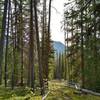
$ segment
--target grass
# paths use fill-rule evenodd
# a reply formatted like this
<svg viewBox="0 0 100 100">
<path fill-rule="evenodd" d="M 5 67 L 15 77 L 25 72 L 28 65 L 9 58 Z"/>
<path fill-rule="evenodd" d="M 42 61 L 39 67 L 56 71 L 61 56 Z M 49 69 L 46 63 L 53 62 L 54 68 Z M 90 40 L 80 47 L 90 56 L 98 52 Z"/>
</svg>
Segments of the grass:
<svg viewBox="0 0 100 100">
<path fill-rule="evenodd" d="M 68 87 L 64 86 L 64 82 L 57 81 L 53 81 L 49 83 L 49 87 L 50 91 L 51 91 L 46 100 L 100 100 L 100 97 L 99 96 L 95 96 L 88 94 L 84 94 L 78 95 L 80 94 L 75 94 L 76 90 L 73 89 Z"/>
<path fill-rule="evenodd" d="M 37 95 L 35 94 L 31 91 L 30 90 L 29 88 L 17 88 L 13 90 L 12 90 L 9 88 L 5 88 L 1 86 L 0 89 L 0 100 L 42 100 L 42 98 L 38 93 Z"/>
<path fill-rule="evenodd" d="M 59 81 L 52 81 L 50 82 L 49 83 L 49 88 L 50 92 L 45 100 L 100 100 L 100 97 L 99 96 L 95 96 L 88 94 L 84 94 L 78 95 L 80 94 L 75 94 L 76 89 L 75 91 L 74 89 L 64 86 L 65 84 L 64 80 L 63 82 Z M 17 88 L 13 90 L 12 90 L 9 88 L 5 88 L 2 86 L 0 86 L 0 100 L 42 100 L 42 98 L 37 90 L 34 94 L 29 88 L 25 87 L 27 88 Z"/>
</svg>

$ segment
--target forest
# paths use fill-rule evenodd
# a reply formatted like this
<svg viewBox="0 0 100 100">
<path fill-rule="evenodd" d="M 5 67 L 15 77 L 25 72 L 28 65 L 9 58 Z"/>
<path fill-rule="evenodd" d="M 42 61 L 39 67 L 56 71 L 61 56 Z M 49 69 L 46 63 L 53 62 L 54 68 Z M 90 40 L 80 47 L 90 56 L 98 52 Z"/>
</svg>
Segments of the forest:
<svg viewBox="0 0 100 100">
<path fill-rule="evenodd" d="M 56 51 L 54 45 L 54 40 L 52 40 L 51 22 L 52 18 L 52 9 L 58 10 L 52 6 L 53 0 L 0 0 L 0 100 L 100 100 L 100 41 L 100 0 L 64 0 L 63 11 L 62 25 L 61 29 L 63 30 L 64 36 L 63 41 L 64 39 L 64 50 L 61 52 Z M 63 48 L 59 46 L 57 47 L 63 49 Z M 60 0 L 57 1 L 60 3 Z"/>
</svg>

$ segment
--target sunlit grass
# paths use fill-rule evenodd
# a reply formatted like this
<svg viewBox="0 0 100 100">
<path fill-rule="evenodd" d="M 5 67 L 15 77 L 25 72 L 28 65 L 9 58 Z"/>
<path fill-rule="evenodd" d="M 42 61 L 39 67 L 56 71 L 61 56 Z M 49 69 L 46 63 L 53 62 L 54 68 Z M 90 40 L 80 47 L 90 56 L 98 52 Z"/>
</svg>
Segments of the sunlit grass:
<svg viewBox="0 0 100 100">
<path fill-rule="evenodd" d="M 75 94 L 75 91 L 77 91 L 73 89 L 66 86 L 65 87 L 65 83 L 64 81 L 60 82 L 62 81 L 52 81 L 50 82 L 49 83 L 49 88 L 50 92 L 46 98 L 45 100 L 100 100 L 100 97 L 99 96 L 95 96 L 88 94 Z M 0 88 L 0 100 L 42 100 L 42 96 L 40 96 L 40 92 L 36 91 L 34 94 L 28 87 L 24 88 L 26 87 L 22 88 L 17 88 L 13 90 L 10 89 L 12 88 L 6 88 L 2 86 Z"/>
<path fill-rule="evenodd" d="M 75 94 L 75 91 L 77 91 L 73 89 L 65 86 L 64 83 L 65 82 L 55 81 L 51 81 L 53 82 L 49 82 L 49 87 L 50 91 L 51 91 L 46 100 L 100 100 L 100 97 L 99 96 L 95 96 L 88 94 Z"/>
</svg>

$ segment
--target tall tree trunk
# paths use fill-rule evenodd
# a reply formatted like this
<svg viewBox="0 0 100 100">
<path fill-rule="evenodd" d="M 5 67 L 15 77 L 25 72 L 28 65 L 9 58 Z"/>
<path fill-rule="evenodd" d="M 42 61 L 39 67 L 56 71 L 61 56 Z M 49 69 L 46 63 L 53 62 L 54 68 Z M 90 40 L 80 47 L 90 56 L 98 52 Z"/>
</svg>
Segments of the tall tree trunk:
<svg viewBox="0 0 100 100">
<path fill-rule="evenodd" d="M 48 79 L 49 67 L 48 69 L 49 65 L 48 66 L 49 62 L 49 56 L 51 51 L 50 38 L 50 30 L 51 26 L 50 28 L 51 22 L 51 4 L 52 0 L 49 0 L 49 13 L 48 17 L 49 15 L 48 22 L 48 39 L 47 37 L 48 43 L 48 48 L 47 52 L 48 50 L 47 61 L 47 79 Z"/>
<path fill-rule="evenodd" d="M 15 77 L 15 36 L 13 32 L 13 23 L 12 10 L 11 13 L 11 33 L 13 38 L 12 42 L 13 40 L 13 49 L 12 47 L 13 52 L 12 56 L 13 60 L 12 64 L 11 77 L 11 88 L 13 91 L 14 87 L 15 83 L 14 85 L 15 81 L 14 79 Z"/>
<path fill-rule="evenodd" d="M 72 83 L 73 81 L 73 65 L 74 53 L 73 55 L 74 50 L 73 47 L 74 49 L 73 44 L 73 40 L 72 38 L 71 45 L 71 52 L 72 54 L 70 58 L 71 58 L 71 62 L 70 71 L 70 79 Z M 72 25 L 71 32 L 71 37 L 73 37 L 73 17 L 72 18 L 71 21 L 71 27 Z M 73 11 L 72 9 L 71 16 L 72 16 L 73 16 L 73 15 Z"/>
<path fill-rule="evenodd" d="M 83 44 L 84 46 L 83 33 L 83 10 L 81 10 L 81 67 L 82 79 L 82 88 L 84 88 L 85 81 L 84 76 L 84 48 Z M 81 6 L 82 6 L 82 5 L 81 4 Z"/>
<path fill-rule="evenodd" d="M 4 53 L 3 52 L 5 42 L 4 44 L 5 41 L 5 37 L 4 39 L 5 36 L 6 24 L 7 19 L 6 21 L 7 14 L 7 10 L 8 0 L 5 0 L 4 3 L 4 9 L 2 23 L 2 28 L 1 32 L 0 45 L 0 84 L 2 84 L 2 67 L 3 55 Z"/>
<path fill-rule="evenodd" d="M 50 26 L 51 22 L 50 24 L 51 20 L 51 1 L 53 0 L 49 0 L 49 12 L 48 25 L 48 38 L 50 38 Z"/>
<path fill-rule="evenodd" d="M 65 45 L 64 56 L 65 54 L 64 63 L 64 71 L 65 69 L 64 74 L 64 79 L 66 80 L 67 79 L 66 74 L 67 76 L 67 65 L 66 67 L 67 64 L 66 59 L 67 53 L 66 52 L 67 48 L 66 37 L 67 39 L 66 35 L 67 35 L 65 28 L 65 13 L 64 16 L 64 39 Z"/>
<path fill-rule="evenodd" d="M 42 28 L 42 56 L 41 57 L 43 70 L 43 78 L 45 78 L 46 74 L 45 76 L 46 66 L 46 62 L 45 64 L 46 60 L 45 62 L 46 58 L 45 60 L 46 53 L 45 55 L 45 48 L 46 50 L 45 46 L 46 42 L 45 44 L 45 39 L 46 35 L 45 37 L 47 31 L 45 30 L 47 30 L 46 25 L 47 21 L 46 23 L 46 0 L 44 0 L 43 3 L 43 11 L 42 24 L 43 25 Z"/>
<path fill-rule="evenodd" d="M 31 75 L 30 73 L 31 79 L 30 77 L 31 81 L 31 87 L 33 90 L 34 92 L 34 35 L 33 31 L 34 33 L 33 28 L 33 0 L 31 0 L 30 3 L 30 48 L 29 53 L 30 51 L 29 55 L 30 67 L 30 71 Z"/>
<path fill-rule="evenodd" d="M 97 30 L 96 17 L 96 0 L 93 0 L 94 12 L 94 46 L 93 44 L 94 51 L 93 49 L 94 57 L 94 66 L 95 70 L 94 68 L 95 73 L 94 71 L 95 77 L 95 83 L 94 81 L 95 87 L 95 91 L 97 89 L 97 85 L 96 87 L 98 77 L 97 72 L 98 71 L 97 66 L 97 37 L 96 39 L 97 34 Z"/>
<path fill-rule="evenodd" d="M 18 61 L 17 57 L 19 57 L 15 55 L 18 53 L 18 47 L 17 40 L 18 28 L 17 30 L 18 26 L 18 18 L 17 9 L 18 5 L 17 4 L 17 0 L 14 0 L 14 11 L 12 11 L 12 13 L 13 15 L 15 12 L 14 19 L 12 15 L 12 23 L 14 23 L 14 25 L 12 25 L 13 29 L 12 33 L 14 38 L 13 39 L 13 51 L 14 49 L 13 54 L 14 59 L 12 60 L 14 60 L 13 65 L 14 63 L 14 70 L 13 68 L 14 73 L 13 71 L 14 77 L 14 84 L 15 86 L 18 82 L 18 65 L 17 67 L 18 63 L 17 61 Z M 13 6 L 13 5 L 12 4 L 12 6 Z"/>
<path fill-rule="evenodd" d="M 10 5 L 11 1 L 9 0 L 9 1 L 8 5 L 9 3 L 8 8 L 8 15 L 7 22 L 8 20 L 7 25 L 7 33 L 6 40 L 6 44 L 5 57 L 5 88 L 7 85 L 7 70 L 8 58 L 8 44 L 9 40 L 8 42 L 9 32 L 9 26 L 10 14 Z"/>
<path fill-rule="evenodd" d="M 19 50 L 21 50 L 20 54 L 21 52 L 21 86 L 23 86 L 23 76 L 24 78 L 23 73 L 23 24 L 22 11 L 22 0 L 20 0 L 20 29 L 19 27 L 20 31 L 19 29 L 20 35 L 19 39 L 20 38 L 21 45 L 21 49 Z"/>
<path fill-rule="evenodd" d="M 43 73 L 42 64 L 41 55 L 40 44 L 39 39 L 39 35 L 38 22 L 37 9 L 37 4 L 36 0 L 34 0 L 34 6 L 35 18 L 35 22 L 36 36 L 37 46 L 38 56 L 39 70 L 39 76 L 41 89 L 41 95 L 45 94 L 44 93 L 44 88 L 43 77 Z"/>
</svg>

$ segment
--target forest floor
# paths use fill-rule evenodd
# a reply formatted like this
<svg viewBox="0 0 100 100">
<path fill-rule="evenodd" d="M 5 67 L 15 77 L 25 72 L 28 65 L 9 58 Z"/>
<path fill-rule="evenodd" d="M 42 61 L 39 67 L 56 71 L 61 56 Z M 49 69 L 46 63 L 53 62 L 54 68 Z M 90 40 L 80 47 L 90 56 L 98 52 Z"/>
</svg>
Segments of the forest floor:
<svg viewBox="0 0 100 100">
<path fill-rule="evenodd" d="M 64 85 L 66 84 L 65 81 L 60 82 L 62 81 L 56 81 L 58 80 L 49 82 L 49 88 L 50 92 L 46 99 L 47 100 L 100 100 L 100 96 L 94 96 L 90 94 L 78 94 L 76 93 L 79 92 L 74 89 L 70 88 Z"/>
<path fill-rule="evenodd" d="M 11 90 L 11 88 L 5 88 L 4 86 L 0 86 L 0 100 L 42 100 L 42 98 L 39 94 L 38 92 L 34 93 L 31 91 L 30 92 L 30 88 L 26 87 L 18 88 L 13 89 L 15 90 Z"/>
<path fill-rule="evenodd" d="M 54 80 L 55 81 L 50 81 L 49 84 L 49 92 L 45 100 L 100 100 L 100 97 L 99 96 L 95 96 L 88 94 L 75 94 L 76 90 L 73 89 L 65 86 L 65 82 L 64 81 L 60 81 Z M 17 88 L 14 90 L 9 89 L 11 88 L 5 88 L 2 86 L 0 86 L 0 100 L 42 100 L 42 97 L 38 95 L 40 94 L 38 92 L 34 93 L 33 93 L 27 88 Z"/>
</svg>

